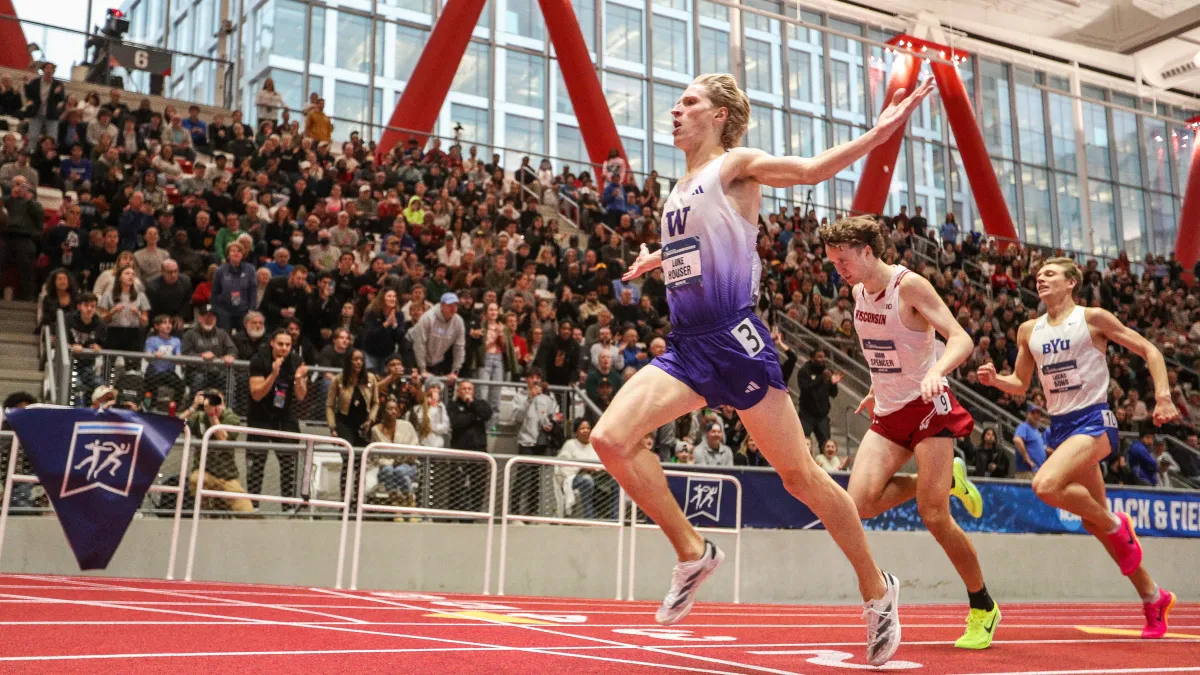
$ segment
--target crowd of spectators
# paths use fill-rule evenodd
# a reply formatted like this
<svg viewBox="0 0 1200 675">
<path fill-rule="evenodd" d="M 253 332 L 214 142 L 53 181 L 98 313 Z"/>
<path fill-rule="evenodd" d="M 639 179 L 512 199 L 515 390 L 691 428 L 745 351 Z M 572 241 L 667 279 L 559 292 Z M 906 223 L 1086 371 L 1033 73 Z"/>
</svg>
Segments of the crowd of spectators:
<svg viewBox="0 0 1200 675">
<path fill-rule="evenodd" d="M 482 450 L 500 418 L 502 387 L 463 383 L 465 377 L 527 384 L 515 402 L 518 444 L 524 453 L 555 454 L 568 434 L 547 386 L 579 385 L 602 411 L 627 379 L 666 349 L 667 310 L 661 269 L 635 284 L 620 279 L 638 244 L 657 247 L 659 207 L 668 186 L 654 172 L 640 180 L 615 150 L 604 165 L 554 168 L 548 160 L 505 167 L 498 153 L 482 158 L 478 147 L 409 140 L 383 155 L 355 131 L 338 150 L 331 147 L 332 126 L 318 97 L 305 107 L 302 127 L 268 84 L 256 99 L 257 124 L 251 128 L 237 111 L 202 122 L 198 108 L 153 110 L 146 99 L 130 110 L 119 91 L 78 101 L 60 90 L 51 70 L 24 86 L 25 137 L 10 129 L 0 146 L 0 267 L 15 262 L 20 274 L 18 297 L 33 298 L 42 279 L 40 323 L 51 324 L 59 309 L 66 311 L 79 401 L 85 405 L 101 382 L 89 353 L 102 348 L 202 358 L 185 366 L 152 359 L 142 374 L 147 384 L 188 410 L 223 385 L 221 364 L 250 361 L 246 416 L 267 429 L 295 429 L 298 400 L 320 401 L 330 432 L 360 445 L 378 438 L 415 438 L 420 444 Z M 903 208 L 889 223 L 891 247 L 885 257 L 928 277 L 978 345 L 958 377 L 996 405 L 1020 417 L 1045 402 L 1039 389 L 1014 398 L 977 385 L 973 370 L 986 360 L 1011 370 L 1017 326 L 1038 312 L 1032 274 L 1050 251 L 999 244 L 958 227 L 950 213 L 938 228 Z M 1200 420 L 1200 382 L 1195 381 L 1200 335 L 1200 296 L 1172 258 L 1148 256 L 1137 265 L 1122 255 L 1104 265 L 1086 259 L 1081 303 L 1108 308 L 1159 345 L 1168 359 L 1181 423 L 1159 431 L 1193 443 Z M 761 216 L 758 252 L 764 263 L 759 312 L 774 330 L 797 324 L 854 350 L 851 293 L 823 252 L 816 209 L 791 206 Z M 731 409 L 701 411 L 660 429 L 645 442 L 666 462 L 765 465 Z M 1123 429 L 1140 432 L 1148 424 L 1146 365 L 1122 350 L 1111 347 L 1112 403 Z M 809 364 L 798 379 L 822 456 L 828 455 L 828 406 L 841 375 Z M 969 450 L 977 474 L 1008 475 L 1008 459 L 990 454 L 987 435 Z M 378 479 L 402 494 L 414 476 L 402 466 L 388 466 Z M 36 197 L 39 185 L 65 190 L 58 213 L 44 212 Z M 252 489 L 260 483 L 266 452 L 260 453 L 247 479 Z M 835 443 L 825 464 L 845 468 Z M 795 372 L 796 355 L 784 350 L 786 375 Z M 317 374 L 310 365 L 339 370 Z"/>
</svg>

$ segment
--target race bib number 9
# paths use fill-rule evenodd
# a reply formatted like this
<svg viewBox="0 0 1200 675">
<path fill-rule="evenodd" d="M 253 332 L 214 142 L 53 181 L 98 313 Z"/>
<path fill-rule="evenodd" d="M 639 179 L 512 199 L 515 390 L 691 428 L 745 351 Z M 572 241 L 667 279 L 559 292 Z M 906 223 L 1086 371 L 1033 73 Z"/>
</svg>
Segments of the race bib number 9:
<svg viewBox="0 0 1200 675">
<path fill-rule="evenodd" d="M 699 237 L 692 236 L 668 243 L 663 245 L 663 260 L 662 265 L 664 272 L 667 289 L 678 289 L 689 285 L 701 283 L 702 274 Z"/>
<path fill-rule="evenodd" d="M 755 326 L 751 321 L 750 318 L 746 318 L 734 327 L 731 332 L 740 343 L 748 355 L 754 357 L 764 349 L 765 343 L 759 334 Z"/>
<path fill-rule="evenodd" d="M 868 362 L 869 368 L 872 373 L 901 373 L 901 368 L 896 347 L 894 341 L 885 340 L 862 339 L 863 352 Z"/>
<path fill-rule="evenodd" d="M 950 397 L 948 393 L 943 392 L 932 399 L 932 403 L 935 410 L 938 415 L 945 415 L 950 413 L 952 409 L 952 405 Z"/>
</svg>

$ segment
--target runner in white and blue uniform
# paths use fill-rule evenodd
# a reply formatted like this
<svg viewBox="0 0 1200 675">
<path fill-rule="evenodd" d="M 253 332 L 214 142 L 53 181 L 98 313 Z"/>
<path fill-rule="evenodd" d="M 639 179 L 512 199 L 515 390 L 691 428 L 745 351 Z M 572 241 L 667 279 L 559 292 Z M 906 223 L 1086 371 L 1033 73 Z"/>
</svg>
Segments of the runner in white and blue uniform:
<svg viewBox="0 0 1200 675">
<path fill-rule="evenodd" d="M 1157 348 L 1106 310 L 1075 305 L 1072 292 L 1082 283 L 1082 272 L 1070 258 L 1052 258 L 1045 261 L 1037 274 L 1038 295 L 1047 308 L 1047 313 L 1019 327 L 1017 361 L 1012 375 L 998 375 L 992 363 L 978 368 L 979 382 L 1011 394 L 1027 392 L 1035 369 L 1044 392 L 1051 421 L 1047 442 L 1048 457 L 1033 478 L 1033 490 L 1046 504 L 1080 516 L 1086 529 L 1099 540 L 1143 599 L 1146 622 L 1141 637 L 1158 639 L 1166 633 L 1168 615 L 1175 602 L 1175 594 L 1156 585 L 1142 564 L 1143 552 L 1130 517 L 1125 513 L 1114 514 L 1108 507 L 1100 464 L 1120 450 L 1116 417 L 1108 407 L 1109 373 L 1105 354 L 1110 340 L 1145 359 L 1152 377 L 1157 401 L 1153 415 L 1154 425 L 1166 424 L 1180 416 L 1172 401 L 1165 361 Z"/>
<path fill-rule="evenodd" d="M 661 426 L 705 405 L 733 404 L 751 437 L 778 471 L 790 493 L 803 500 L 820 519 L 856 569 L 868 624 L 867 661 L 876 666 L 888 661 L 899 646 L 898 580 L 880 571 L 871 557 L 853 500 L 815 463 L 782 376 L 769 330 L 753 313 L 762 268 L 755 247 L 762 186 L 787 187 L 827 180 L 894 134 L 933 88 L 929 80 L 910 97 L 900 92 L 867 134 L 814 158 L 774 157 L 762 151 L 735 147 L 748 128 L 750 103 L 731 75 L 701 75 L 686 89 L 672 110 L 674 144 L 684 152 L 687 170 L 665 202 L 661 224 L 663 248 L 653 253 L 644 248 L 624 276 L 628 281 L 662 265 L 664 270 L 672 328 L 666 352 L 639 371 L 622 387 L 592 431 L 591 442 L 609 472 L 668 537 L 678 556 L 670 589 L 655 617 L 661 625 L 676 624 L 691 610 L 699 585 L 719 567 L 724 554 L 695 531 L 669 490 L 657 456 L 641 450 L 637 442 Z"/>
</svg>

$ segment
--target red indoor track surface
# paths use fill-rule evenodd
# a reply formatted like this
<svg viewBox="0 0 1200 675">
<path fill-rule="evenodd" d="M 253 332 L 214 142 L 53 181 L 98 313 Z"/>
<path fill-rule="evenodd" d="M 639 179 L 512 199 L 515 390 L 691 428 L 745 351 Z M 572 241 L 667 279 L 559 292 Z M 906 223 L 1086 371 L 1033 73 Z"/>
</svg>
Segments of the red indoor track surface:
<svg viewBox="0 0 1200 675">
<path fill-rule="evenodd" d="M 865 628 L 855 607 L 699 603 L 682 625 L 664 629 L 653 623 L 654 603 L 556 598 L 377 592 L 205 582 L 183 582 L 0 574 L 0 673 L 423 673 L 605 673 L 829 673 L 868 668 L 863 661 Z M 1174 607 L 1170 637 L 1153 642 L 1137 639 L 1143 621 L 1138 604 L 1006 604 L 993 648 L 979 653 L 953 649 L 952 642 L 964 629 L 965 606 L 903 605 L 903 646 L 886 669 L 936 674 L 1091 674 L 1200 672 L 1200 604 L 1181 603 Z"/>
</svg>

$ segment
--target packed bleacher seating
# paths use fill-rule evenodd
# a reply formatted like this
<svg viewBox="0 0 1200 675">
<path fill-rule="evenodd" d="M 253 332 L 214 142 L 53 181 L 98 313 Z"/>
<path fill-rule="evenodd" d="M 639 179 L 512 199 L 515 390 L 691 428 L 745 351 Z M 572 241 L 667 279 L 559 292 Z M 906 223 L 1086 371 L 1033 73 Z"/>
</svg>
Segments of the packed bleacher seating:
<svg viewBox="0 0 1200 675">
<path fill-rule="evenodd" d="M 16 262 L 15 297 L 40 300 L 40 325 L 54 328 L 59 308 L 67 314 L 76 403 L 85 406 L 121 390 L 124 375 L 140 376 L 136 404 L 193 412 L 253 414 L 255 381 L 271 370 L 272 335 L 283 330 L 296 361 L 324 368 L 302 395 L 328 430 L 363 445 L 378 432 L 389 438 L 410 426 L 421 443 L 473 448 L 498 422 L 500 387 L 454 391 L 458 378 L 529 383 L 513 420 L 522 449 L 566 439 L 560 413 L 539 396 L 541 386 L 579 386 L 600 410 L 628 378 L 664 348 L 669 324 L 661 269 L 635 284 L 620 281 L 639 244 L 657 245 L 658 206 L 668 185 L 654 173 L 639 178 L 615 152 L 602 166 L 559 166 L 526 157 L 518 167 L 504 167 L 499 154 L 480 158 L 478 147 L 411 141 L 383 155 L 355 131 L 340 148 L 332 148 L 331 124 L 317 99 L 296 119 L 277 105 L 278 119 L 245 124 L 239 111 L 202 121 L 197 108 L 152 110 L 148 100 L 131 110 L 116 95 L 107 103 L 65 97 L 54 132 L 36 139 L 23 134 L 24 123 L 2 135 L 0 182 L 4 192 L 0 279 Z M 893 248 L 886 256 L 928 277 L 978 345 L 958 377 L 1017 418 L 1044 400 L 1036 387 L 1027 398 L 1005 396 L 976 384 L 973 369 L 986 361 L 1011 369 L 1018 325 L 1038 312 L 1032 274 L 1047 251 L 999 244 L 947 221 L 933 229 L 920 212 L 888 218 Z M 1159 256 L 1134 265 L 1123 255 L 1103 265 L 1087 259 L 1083 303 L 1106 307 L 1160 345 L 1169 360 L 1180 424 L 1160 430 L 1195 447 L 1200 418 L 1200 293 L 1184 285 L 1181 266 Z M 793 206 L 760 218 L 764 276 L 759 311 L 774 330 L 785 317 L 822 337 L 856 350 L 848 289 L 822 251 L 817 211 Z M 765 464 L 730 409 L 688 416 L 648 441 L 664 461 Z M 1145 430 L 1149 382 L 1144 362 L 1110 347 L 1114 379 L 1110 399 L 1125 431 Z M 102 349 L 200 358 L 194 362 L 127 359 L 100 374 L 86 352 Z M 37 197 L 38 187 L 62 189 L 62 202 L 47 211 Z M 1199 471 L 1193 455 L 1178 456 L 1178 471 L 1193 477 Z M 235 383 L 220 366 L 249 360 Z M 203 395 L 219 390 L 232 399 L 214 404 Z M 829 466 L 846 468 L 834 444 Z M 797 356 L 788 350 L 785 373 L 793 373 Z M 28 117 L 36 111 L 5 104 Z"/>
</svg>

